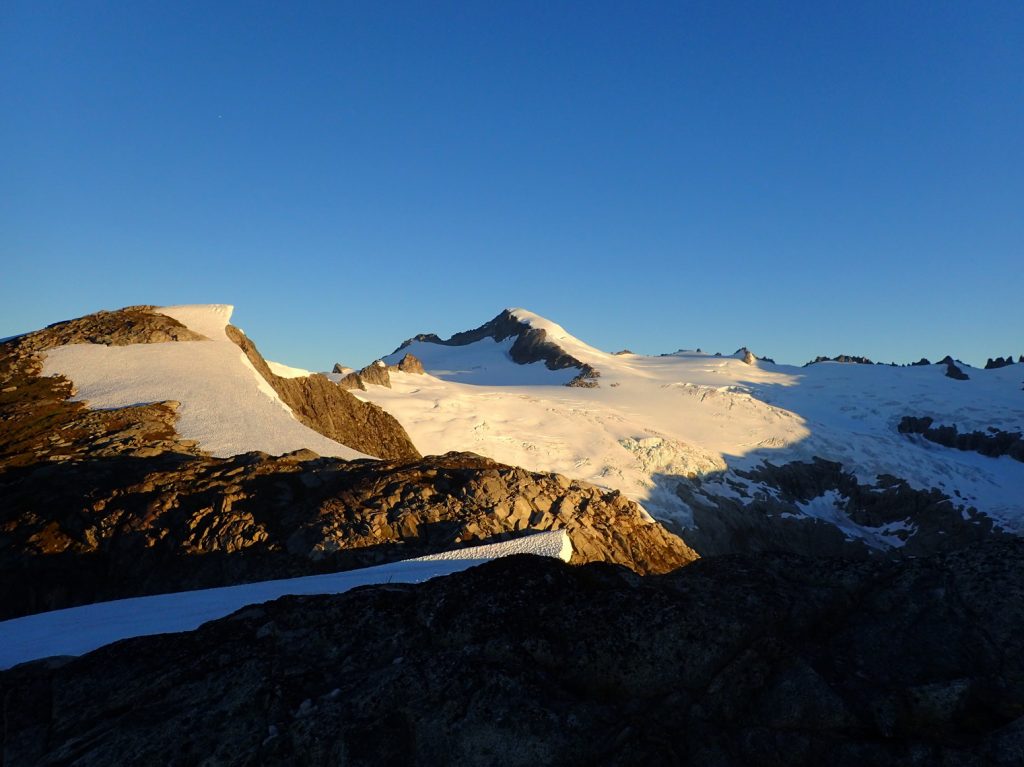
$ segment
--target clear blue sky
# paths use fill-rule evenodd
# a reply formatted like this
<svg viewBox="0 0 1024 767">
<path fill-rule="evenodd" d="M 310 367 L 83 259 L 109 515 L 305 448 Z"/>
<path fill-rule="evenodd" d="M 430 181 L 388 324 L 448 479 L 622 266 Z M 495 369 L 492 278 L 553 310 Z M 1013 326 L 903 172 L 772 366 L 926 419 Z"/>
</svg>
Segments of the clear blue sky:
<svg viewBox="0 0 1024 767">
<path fill-rule="evenodd" d="M 951 353 L 976 364 L 990 355 L 1024 354 L 1024 2 L 966 2 L 437 3 L 7 2 L 0 7 L 0 337 L 99 309 L 138 303 L 233 302 L 237 321 L 272 359 L 308 367 L 366 363 L 418 331 L 446 334 L 482 323 L 506 306 L 527 306 L 599 347 L 653 353 L 693 347 L 730 352 L 742 345 L 791 363 L 838 352 L 897 360 Z"/>
</svg>

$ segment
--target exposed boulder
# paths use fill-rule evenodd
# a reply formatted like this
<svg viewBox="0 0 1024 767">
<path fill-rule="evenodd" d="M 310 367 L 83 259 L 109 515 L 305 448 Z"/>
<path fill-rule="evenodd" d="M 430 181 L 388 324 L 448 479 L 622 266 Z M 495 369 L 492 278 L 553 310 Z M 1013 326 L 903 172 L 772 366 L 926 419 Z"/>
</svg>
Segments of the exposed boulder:
<svg viewBox="0 0 1024 767">
<path fill-rule="evenodd" d="M 397 458 L 418 457 L 419 454 L 405 430 L 395 418 L 376 405 L 359 400 L 323 375 L 315 374 L 307 377 L 287 379 L 276 375 L 271 371 L 253 343 L 237 328 L 228 324 L 226 331 L 228 337 L 242 349 L 254 366 L 295 414 L 298 420 L 324 436 L 372 456 L 383 458 Z"/>
<path fill-rule="evenodd" d="M 411 353 L 403 356 L 397 366 L 397 370 L 404 373 L 417 374 L 425 374 L 425 370 L 421 361 Z"/>
<path fill-rule="evenodd" d="M 620 568 L 596 564 L 574 569 L 555 560 L 524 556 L 501 560 L 419 585 L 386 584 L 332 596 L 288 597 L 243 610 L 189 633 L 125 640 L 73 661 L 40 661 L 0 674 L 4 765 L 111 764 L 433 764 L 510 766 L 680 764 L 733 766 L 936 765 L 1007 767 L 1020 764 L 1024 742 L 1024 541 L 977 546 L 941 557 L 865 563 L 778 555 L 708 559 L 664 577 L 642 579 Z"/>
</svg>

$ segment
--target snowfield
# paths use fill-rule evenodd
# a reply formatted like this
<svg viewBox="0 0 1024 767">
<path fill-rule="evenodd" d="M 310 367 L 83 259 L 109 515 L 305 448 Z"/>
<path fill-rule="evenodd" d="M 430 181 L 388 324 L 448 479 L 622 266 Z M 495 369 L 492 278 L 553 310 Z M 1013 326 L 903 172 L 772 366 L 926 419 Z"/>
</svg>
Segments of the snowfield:
<svg viewBox="0 0 1024 767">
<path fill-rule="evenodd" d="M 119 346 L 73 344 L 49 350 L 44 357 L 43 375 L 63 374 L 74 383 L 77 398 L 93 408 L 117 408 L 136 404 L 173 400 L 179 402 L 177 430 L 183 438 L 196 440 L 202 449 L 215 456 L 224 457 L 257 450 L 276 455 L 307 448 L 325 456 L 335 456 L 348 459 L 369 457 L 323 436 L 302 424 L 235 344 L 224 333 L 234 308 L 228 305 L 166 306 L 158 310 L 211 340 L 205 341 L 173 342 Z M 298 369 L 288 368 L 295 375 Z"/>
<path fill-rule="evenodd" d="M 568 562 L 574 552 L 568 536 L 563 530 L 524 536 L 499 543 L 465 548 L 384 565 L 331 574 L 270 581 L 112 601 L 48 612 L 0 622 L 0 671 L 25 662 L 53 656 L 80 655 L 115 641 L 133 637 L 194 630 L 206 622 L 224 617 L 248 605 L 270 601 L 286 595 L 308 595 L 341 593 L 360 586 L 388 583 L 417 583 L 463 570 L 500 557 L 522 554 L 553 557 Z"/>
<path fill-rule="evenodd" d="M 804 368 L 763 362 L 748 366 L 740 357 L 683 352 L 657 357 L 603 352 L 570 335 L 563 327 L 522 309 L 514 309 L 516 318 L 547 331 L 547 337 L 568 353 L 600 371 L 598 389 L 564 387 L 578 370 L 548 371 L 543 363 L 517 365 L 506 354 L 513 338 L 499 344 L 488 338 L 459 348 L 419 341 L 385 358 L 391 364 L 410 352 L 422 360 L 428 375 L 391 373 L 392 389 L 371 385 L 353 394 L 383 407 L 400 421 L 423 453 L 468 450 L 532 470 L 556 472 L 620 491 L 644 505 L 653 516 L 690 526 L 691 512 L 673 492 L 672 477 L 713 475 L 732 469 L 747 469 L 766 460 L 776 463 L 819 457 L 842 463 L 862 481 L 874 482 L 878 474 L 893 474 L 922 489 L 936 487 L 983 511 L 1009 530 L 1024 532 L 1024 464 L 1007 457 L 995 458 L 950 449 L 898 433 L 897 426 L 903 415 L 930 416 L 938 423 L 970 431 L 991 428 L 1024 432 L 1024 365 L 985 371 L 966 367 L 970 381 L 946 378 L 944 364 L 915 367 L 821 363 Z M 881 546 L 898 544 L 893 531 L 874 530 L 861 536 Z M 806 515 L 819 518 L 825 507 L 814 507 Z"/>
</svg>

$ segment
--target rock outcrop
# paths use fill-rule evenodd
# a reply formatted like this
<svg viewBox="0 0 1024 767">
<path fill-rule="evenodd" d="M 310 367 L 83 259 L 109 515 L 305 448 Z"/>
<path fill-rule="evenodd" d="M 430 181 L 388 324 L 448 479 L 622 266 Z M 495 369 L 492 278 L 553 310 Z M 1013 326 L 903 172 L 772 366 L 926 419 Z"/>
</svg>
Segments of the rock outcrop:
<svg viewBox="0 0 1024 767">
<path fill-rule="evenodd" d="M 1016 364 L 1011 354 L 1006 357 L 989 358 L 983 368 L 987 370 L 992 369 L 997 369 L 1011 365 Z"/>
<path fill-rule="evenodd" d="M 350 372 L 338 381 L 337 385 L 341 388 L 347 390 L 359 390 L 366 391 L 366 385 L 362 378 L 358 372 Z"/>
<path fill-rule="evenodd" d="M 403 462 L 365 461 L 348 462 L 305 452 L 277 457 L 254 453 L 223 459 L 169 454 L 146 459 L 121 457 L 63 463 L 46 462 L 0 472 L 0 495 L 5 499 L 0 528 L 0 618 L 108 599 L 350 569 L 496 540 L 529 530 L 566 530 L 574 546 L 574 562 L 606 561 L 624 564 L 642 573 L 670 571 L 697 558 L 695 553 L 618 492 L 607 492 L 558 475 L 532 473 L 471 454 L 451 454 Z"/>
<path fill-rule="evenodd" d="M 961 433 L 955 425 L 934 425 L 934 419 L 926 417 L 903 416 L 897 428 L 900 433 L 919 435 L 934 443 L 963 451 L 977 452 L 990 457 L 996 457 L 1007 455 L 1016 460 L 1024 462 L 1024 436 L 1019 432 L 1008 432 L 990 426 L 987 432 L 975 431 Z"/>
<path fill-rule="evenodd" d="M 391 388 L 390 373 L 399 372 L 424 375 L 425 371 L 421 361 L 412 354 L 405 354 L 397 365 L 388 365 L 380 359 L 358 371 L 349 372 L 337 382 L 339 386 L 348 390 L 359 390 L 366 391 L 366 383 Z M 336 369 L 335 372 L 344 372 Z"/>
<path fill-rule="evenodd" d="M 273 373 L 250 339 L 241 330 L 229 325 L 226 329 L 227 336 L 243 350 L 253 365 L 295 414 L 298 420 L 324 436 L 372 456 L 383 458 L 418 458 L 419 454 L 405 430 L 396 419 L 377 405 L 361 401 L 323 375 L 316 374 L 300 378 L 284 378 Z"/>
<path fill-rule="evenodd" d="M 951 356 L 947 355 L 938 364 L 946 365 L 946 369 L 945 376 L 957 380 L 969 380 L 969 376 L 958 366 L 956 362 Z"/>
<path fill-rule="evenodd" d="M 122 641 L 74 661 L 40 661 L 0 674 L 4 766 L 76 764 L 293 764 L 608 765 L 665 764 L 794 767 L 817 765 L 943 765 L 999 767 L 1021 764 L 1024 748 L 1024 541 L 1011 541 L 901 563 L 847 561 L 777 555 L 707 559 L 665 577 L 640 578 L 621 568 L 595 564 L 577 568 L 537 557 L 514 557 L 420 585 L 383 585 L 334 596 L 290 597 L 252 607 L 188 633 Z"/>
<path fill-rule="evenodd" d="M 358 374 L 363 384 L 371 384 L 391 388 L 389 372 L 387 364 L 380 359 L 358 371 Z"/>
<path fill-rule="evenodd" d="M 804 365 L 806 367 L 823 362 L 833 362 L 853 364 L 860 364 L 871 365 L 876 364 L 867 357 L 841 354 L 835 357 L 819 356 Z"/>
<path fill-rule="evenodd" d="M 10 339 L 4 346 L 9 347 L 4 353 L 27 354 L 69 344 L 83 343 L 113 345 L 117 346 L 130 344 L 206 340 L 205 336 L 191 330 L 175 319 L 159 313 L 151 305 L 139 305 L 112 311 L 101 311 L 78 318 L 53 324 L 43 329 Z"/>
<path fill-rule="evenodd" d="M 397 368 L 400 372 L 414 374 L 425 374 L 425 370 L 421 361 L 412 354 L 405 354 L 398 363 Z"/>
</svg>

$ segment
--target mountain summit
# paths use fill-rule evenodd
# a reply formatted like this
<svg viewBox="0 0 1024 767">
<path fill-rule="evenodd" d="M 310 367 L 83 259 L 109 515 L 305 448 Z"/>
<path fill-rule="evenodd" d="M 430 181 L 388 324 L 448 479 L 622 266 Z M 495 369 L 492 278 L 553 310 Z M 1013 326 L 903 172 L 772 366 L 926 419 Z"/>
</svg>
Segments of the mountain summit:
<svg viewBox="0 0 1024 767">
<path fill-rule="evenodd" d="M 507 308 L 491 320 L 474 329 L 457 333 L 445 340 L 433 333 L 419 334 L 403 342 L 385 361 L 395 364 L 404 353 L 411 353 L 421 360 L 428 371 L 439 373 L 444 378 L 466 383 L 491 384 L 560 383 L 571 386 L 594 387 L 600 374 L 592 362 L 607 355 L 572 336 L 559 325 L 529 311 L 519 308 Z M 531 366 L 526 372 L 509 365 Z"/>
</svg>

